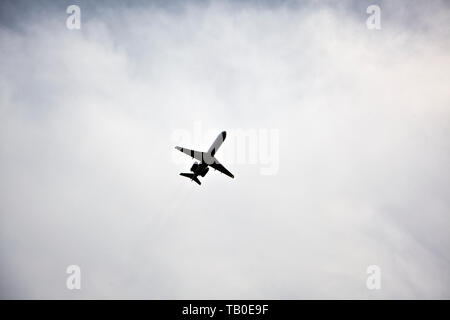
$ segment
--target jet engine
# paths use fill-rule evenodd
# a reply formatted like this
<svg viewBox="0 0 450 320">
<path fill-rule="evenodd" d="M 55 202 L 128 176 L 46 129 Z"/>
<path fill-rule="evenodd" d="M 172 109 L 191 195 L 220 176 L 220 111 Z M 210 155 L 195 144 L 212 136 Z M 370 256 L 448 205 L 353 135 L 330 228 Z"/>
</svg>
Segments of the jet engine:
<svg viewBox="0 0 450 320">
<path fill-rule="evenodd" d="M 195 172 L 196 171 L 199 164 L 200 163 L 195 162 L 192 166 L 190 170 L 191 172 Z"/>
<path fill-rule="evenodd" d="M 209 170 L 208 166 L 207 168 L 206 166 L 202 171 L 198 173 L 200 176 L 204 177 L 207 173 Z M 195 173 L 195 172 L 197 169 L 199 165 L 199 163 L 195 162 L 192 166 L 190 170 L 190 171 Z"/>
<path fill-rule="evenodd" d="M 207 168 L 206 166 L 205 168 L 200 174 L 203 178 L 207 173 L 209 170 L 208 166 Z"/>
</svg>

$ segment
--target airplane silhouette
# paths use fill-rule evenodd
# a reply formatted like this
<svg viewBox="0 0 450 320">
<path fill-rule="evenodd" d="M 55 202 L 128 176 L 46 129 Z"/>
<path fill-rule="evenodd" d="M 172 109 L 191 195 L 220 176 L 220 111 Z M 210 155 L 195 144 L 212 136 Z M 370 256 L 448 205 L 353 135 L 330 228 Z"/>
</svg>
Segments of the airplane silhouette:
<svg viewBox="0 0 450 320">
<path fill-rule="evenodd" d="M 195 162 L 192 166 L 190 170 L 193 173 L 180 173 L 180 175 L 194 180 L 197 184 L 202 185 L 198 178 L 198 176 L 204 177 L 209 170 L 209 166 L 219 171 L 232 178 L 235 176 L 225 168 L 214 156 L 217 151 L 226 138 L 226 132 L 222 131 L 218 136 L 213 143 L 207 152 L 202 152 L 188 149 L 177 146 L 175 148 L 180 151 L 201 162 Z"/>
</svg>

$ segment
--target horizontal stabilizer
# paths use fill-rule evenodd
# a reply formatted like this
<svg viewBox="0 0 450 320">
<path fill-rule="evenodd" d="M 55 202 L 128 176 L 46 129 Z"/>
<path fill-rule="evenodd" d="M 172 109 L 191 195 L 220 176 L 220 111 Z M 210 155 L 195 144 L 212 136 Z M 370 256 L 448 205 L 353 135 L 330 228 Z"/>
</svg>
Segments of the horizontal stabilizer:
<svg viewBox="0 0 450 320">
<path fill-rule="evenodd" d="M 192 180 L 194 180 L 197 184 L 201 185 L 201 183 L 198 178 L 199 177 L 197 177 L 192 173 L 180 173 L 180 175 L 191 179 Z"/>
</svg>

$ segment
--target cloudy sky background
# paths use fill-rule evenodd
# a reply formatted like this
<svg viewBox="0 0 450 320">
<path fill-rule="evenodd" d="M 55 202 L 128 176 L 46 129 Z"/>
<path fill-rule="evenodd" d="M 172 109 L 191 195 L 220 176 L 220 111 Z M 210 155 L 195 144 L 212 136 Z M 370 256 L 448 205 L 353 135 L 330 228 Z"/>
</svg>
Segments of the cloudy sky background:
<svg viewBox="0 0 450 320">
<path fill-rule="evenodd" d="M 325 1 L 290 2 L 177 1 L 173 2 L 65 1 L 1 1 L 0 8 L 0 298 L 169 298 L 178 299 L 215 298 L 294 299 L 310 298 L 365 299 L 394 298 L 450 298 L 450 14 L 450 6 L 444 1 L 348 1 L 339 5 Z M 278 159 L 278 171 L 272 175 L 261 175 L 262 164 L 234 162 L 239 130 L 253 131 L 278 129 L 279 145 L 270 150 Z M 214 171 L 208 174 L 200 187 L 177 175 L 188 170 L 193 161 L 172 149 L 176 145 L 205 150 L 222 129 L 230 133 L 217 156 L 236 177 L 234 181 Z M 78 264 L 82 271 L 82 290 L 72 292 L 66 288 L 66 266 Z M 377 264 L 382 270 L 382 289 L 374 292 L 366 289 L 366 266 Z M 65 9 L 71 4 L 81 5 L 82 30 L 67 30 Z M 366 7 L 371 4 L 381 5 L 381 30 L 366 29 Z M 188 143 L 177 140 L 177 132 L 192 132 L 199 123 L 203 132 Z"/>
</svg>

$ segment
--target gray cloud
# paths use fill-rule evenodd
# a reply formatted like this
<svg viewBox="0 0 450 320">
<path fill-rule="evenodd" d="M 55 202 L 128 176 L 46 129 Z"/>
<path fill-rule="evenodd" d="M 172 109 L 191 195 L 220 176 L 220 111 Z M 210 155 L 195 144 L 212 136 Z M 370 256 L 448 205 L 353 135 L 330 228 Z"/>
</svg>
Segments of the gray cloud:
<svg viewBox="0 0 450 320">
<path fill-rule="evenodd" d="M 0 297 L 7 298 L 450 298 L 449 188 L 450 80 L 448 5 L 443 2 L 382 2 L 382 30 L 373 32 L 366 28 L 366 3 L 348 1 L 340 5 L 323 2 L 244 2 L 177 2 L 166 8 L 163 3 L 81 2 L 82 30 L 70 31 L 65 28 L 65 4 L 46 2 L 2 2 L 0 37 L 0 196 Z M 218 130 L 275 128 L 280 131 L 279 170 L 275 176 L 262 176 L 257 165 L 230 163 L 235 181 L 211 171 L 200 188 L 177 175 L 192 163 L 188 158 L 182 165 L 172 163 L 175 129 L 191 130 L 198 120 L 207 131 Z M 67 265 L 78 264 L 82 270 L 82 290 L 75 292 L 65 289 Z M 377 263 L 382 269 L 382 291 L 369 291 L 366 287 L 366 266 Z M 217 158 L 236 149 L 236 138 L 229 135 Z"/>
</svg>

